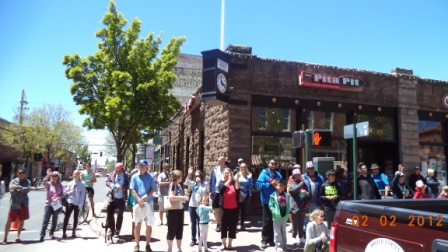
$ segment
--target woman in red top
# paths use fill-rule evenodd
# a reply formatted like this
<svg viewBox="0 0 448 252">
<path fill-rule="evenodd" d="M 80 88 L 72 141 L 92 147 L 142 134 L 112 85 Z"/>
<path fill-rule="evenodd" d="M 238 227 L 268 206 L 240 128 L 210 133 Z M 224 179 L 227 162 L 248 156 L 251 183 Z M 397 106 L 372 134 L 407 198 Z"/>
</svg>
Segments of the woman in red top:
<svg viewBox="0 0 448 252">
<path fill-rule="evenodd" d="M 425 192 L 426 186 L 421 180 L 418 180 L 416 183 L 416 193 L 415 191 L 413 199 L 424 198 L 430 198 L 430 196 L 429 194 Z"/>
<path fill-rule="evenodd" d="M 239 183 L 239 179 L 240 173 L 238 173 L 234 179 L 232 172 L 229 168 L 225 168 L 223 172 L 223 177 L 219 184 L 219 188 L 221 196 L 221 235 L 222 245 L 220 248 L 221 251 L 228 248 L 232 248 L 232 240 L 236 238 L 236 231 L 238 220 L 238 203 Z M 229 238 L 228 242 L 226 247 L 226 239 Z"/>
</svg>

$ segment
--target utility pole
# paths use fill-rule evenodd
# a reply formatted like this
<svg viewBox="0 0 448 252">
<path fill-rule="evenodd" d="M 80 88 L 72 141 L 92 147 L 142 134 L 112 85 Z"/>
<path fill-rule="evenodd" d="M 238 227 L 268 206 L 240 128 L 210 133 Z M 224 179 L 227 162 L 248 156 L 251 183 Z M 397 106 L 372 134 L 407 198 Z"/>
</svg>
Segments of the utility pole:
<svg viewBox="0 0 448 252">
<path fill-rule="evenodd" d="M 220 48 L 221 51 L 224 51 L 224 36 L 225 18 L 225 0 L 221 0 L 221 25 Z"/>
<path fill-rule="evenodd" d="M 19 123 L 20 127 L 22 125 L 23 115 L 23 110 L 26 109 L 28 109 L 24 106 L 28 104 L 27 100 L 26 102 L 25 92 L 26 91 L 22 90 L 22 94 L 20 104 L 20 110 Z"/>
</svg>

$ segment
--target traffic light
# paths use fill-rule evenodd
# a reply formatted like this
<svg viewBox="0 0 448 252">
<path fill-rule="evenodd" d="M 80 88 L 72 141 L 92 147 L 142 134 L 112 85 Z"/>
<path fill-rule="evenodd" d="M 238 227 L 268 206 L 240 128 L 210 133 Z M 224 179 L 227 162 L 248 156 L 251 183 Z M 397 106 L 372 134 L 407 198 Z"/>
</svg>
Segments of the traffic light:
<svg viewBox="0 0 448 252">
<path fill-rule="evenodd" d="M 324 130 L 313 130 L 312 137 L 312 145 L 315 146 L 331 146 L 332 137 L 331 132 L 332 131 Z"/>
<path fill-rule="evenodd" d="M 295 131 L 293 134 L 293 148 L 299 148 L 303 147 L 303 143 L 304 133 L 303 131 Z"/>
<path fill-rule="evenodd" d="M 100 157 L 102 157 L 102 152 L 100 152 Z"/>
</svg>

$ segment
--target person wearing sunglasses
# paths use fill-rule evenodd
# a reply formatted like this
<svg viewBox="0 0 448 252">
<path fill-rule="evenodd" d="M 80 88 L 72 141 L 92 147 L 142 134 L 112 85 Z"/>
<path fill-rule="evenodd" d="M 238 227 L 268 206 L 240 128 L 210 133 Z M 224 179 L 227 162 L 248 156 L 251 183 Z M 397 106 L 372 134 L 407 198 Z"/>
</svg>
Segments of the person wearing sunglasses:
<svg viewBox="0 0 448 252">
<path fill-rule="evenodd" d="M 19 168 L 17 172 L 17 177 L 10 182 L 9 186 L 11 197 L 10 204 L 10 208 L 8 213 L 8 217 L 5 226 L 4 233 L 4 237 L 2 245 L 8 244 L 7 239 L 10 229 L 12 221 L 13 222 L 17 219 L 19 219 L 19 224 L 17 230 L 17 236 L 14 242 L 21 243 L 20 236 L 25 220 L 29 219 L 29 199 L 28 194 L 31 189 L 31 185 L 30 181 L 26 177 L 26 172 L 24 168 Z"/>
<path fill-rule="evenodd" d="M 329 252 L 329 230 L 324 223 L 325 216 L 323 210 L 317 208 L 311 213 L 309 217 L 309 221 L 306 228 L 306 243 L 303 250 L 305 252 L 313 252 L 318 251 Z"/>
<path fill-rule="evenodd" d="M 56 171 L 53 172 L 50 167 L 47 171 L 47 176 L 42 180 L 47 192 L 46 197 L 44 213 L 44 217 L 41 231 L 40 236 L 40 241 L 43 242 L 50 219 L 52 215 L 52 222 L 51 229 L 49 235 L 51 240 L 55 239 L 54 234 L 56 227 L 57 222 L 57 218 L 62 207 L 61 201 L 64 192 L 64 188 L 60 181 L 59 173 Z"/>
<path fill-rule="evenodd" d="M 208 189 L 207 184 L 204 180 L 203 171 L 197 170 L 193 173 L 194 168 L 191 165 L 188 170 L 188 173 L 184 184 L 188 186 L 189 205 L 188 203 L 189 209 L 190 220 L 191 234 L 191 241 L 190 246 L 194 246 L 197 242 L 197 236 L 199 239 L 199 216 L 196 211 L 202 198 L 207 193 Z"/>
</svg>

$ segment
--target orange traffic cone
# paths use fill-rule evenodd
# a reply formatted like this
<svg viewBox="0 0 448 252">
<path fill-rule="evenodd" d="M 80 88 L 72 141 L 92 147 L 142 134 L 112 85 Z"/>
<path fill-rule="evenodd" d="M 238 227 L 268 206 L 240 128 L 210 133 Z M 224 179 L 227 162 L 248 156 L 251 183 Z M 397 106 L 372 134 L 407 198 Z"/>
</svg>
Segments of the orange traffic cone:
<svg viewBox="0 0 448 252">
<path fill-rule="evenodd" d="M 11 231 L 15 231 L 18 230 L 19 223 L 20 221 L 18 216 L 16 219 L 16 220 L 11 223 L 11 227 L 10 229 Z"/>
</svg>

